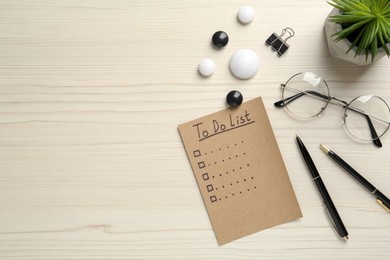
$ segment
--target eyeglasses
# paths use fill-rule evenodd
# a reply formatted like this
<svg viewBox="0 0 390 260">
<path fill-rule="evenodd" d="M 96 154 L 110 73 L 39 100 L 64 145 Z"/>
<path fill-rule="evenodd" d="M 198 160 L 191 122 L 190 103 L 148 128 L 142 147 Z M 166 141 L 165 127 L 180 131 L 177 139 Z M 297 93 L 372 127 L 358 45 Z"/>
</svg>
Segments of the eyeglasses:
<svg viewBox="0 0 390 260">
<path fill-rule="evenodd" d="M 274 103 L 275 107 L 279 108 L 283 107 L 291 114 L 295 117 L 301 119 L 309 119 L 317 116 L 323 112 L 329 104 L 334 104 L 344 109 L 343 118 L 344 125 L 348 133 L 357 140 L 366 141 L 372 141 L 377 147 L 383 147 L 379 138 L 383 136 L 388 130 L 390 126 L 390 109 L 385 100 L 378 96 L 372 95 L 366 95 L 357 97 L 348 102 L 339 99 L 330 95 L 329 87 L 325 80 L 321 77 L 311 72 L 302 72 L 294 75 L 285 82 L 287 83 L 281 84 L 282 92 L 282 100 Z"/>
</svg>

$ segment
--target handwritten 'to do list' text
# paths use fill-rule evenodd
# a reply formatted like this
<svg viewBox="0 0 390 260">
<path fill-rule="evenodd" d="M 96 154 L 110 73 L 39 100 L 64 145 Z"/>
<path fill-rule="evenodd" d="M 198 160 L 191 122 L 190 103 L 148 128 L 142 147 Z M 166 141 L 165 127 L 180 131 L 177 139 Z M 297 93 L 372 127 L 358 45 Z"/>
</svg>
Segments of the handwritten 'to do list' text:
<svg viewBox="0 0 390 260">
<path fill-rule="evenodd" d="M 226 120 L 220 120 L 212 119 L 211 122 L 200 122 L 192 126 L 197 133 L 200 142 L 201 141 L 211 137 L 231 130 L 251 124 L 255 122 L 251 119 L 250 114 L 246 109 L 244 114 L 232 116 L 233 115 L 229 113 Z"/>
</svg>

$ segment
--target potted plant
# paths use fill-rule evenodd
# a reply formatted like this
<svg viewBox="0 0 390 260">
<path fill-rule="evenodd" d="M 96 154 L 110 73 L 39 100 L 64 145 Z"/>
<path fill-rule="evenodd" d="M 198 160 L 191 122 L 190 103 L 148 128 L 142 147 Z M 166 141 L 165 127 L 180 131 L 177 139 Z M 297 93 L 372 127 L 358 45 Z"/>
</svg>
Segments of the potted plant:
<svg viewBox="0 0 390 260">
<path fill-rule="evenodd" d="M 325 29 L 329 50 L 331 55 L 355 64 L 362 65 L 366 65 L 372 63 L 385 55 L 390 56 L 390 0 L 331 0 L 328 3 L 334 7 L 325 22 Z"/>
</svg>

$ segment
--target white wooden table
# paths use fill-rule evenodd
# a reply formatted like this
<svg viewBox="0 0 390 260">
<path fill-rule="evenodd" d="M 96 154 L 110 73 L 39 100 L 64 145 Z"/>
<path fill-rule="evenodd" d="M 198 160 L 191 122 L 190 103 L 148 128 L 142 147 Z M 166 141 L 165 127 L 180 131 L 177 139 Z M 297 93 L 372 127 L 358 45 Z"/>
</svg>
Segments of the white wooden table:
<svg viewBox="0 0 390 260">
<path fill-rule="evenodd" d="M 370 67 L 357 67 L 329 57 L 322 24 L 331 8 L 324 0 L 278 1 L 174 1 L 76 0 L 60 1 L 0 0 L 0 259 L 265 259 L 390 259 L 390 214 L 377 205 L 373 197 L 322 153 L 319 148 L 320 142 L 334 150 L 364 175 L 384 193 L 390 196 L 390 136 L 383 137 L 384 148 L 378 149 L 370 144 L 357 142 L 350 138 L 340 124 L 342 114 L 338 108 L 330 108 L 322 117 L 309 121 L 297 121 L 282 110 L 275 109 L 272 103 L 280 98 L 279 84 L 298 71 L 313 71 L 327 79 L 333 94 L 347 100 L 362 94 L 377 94 L 390 101 L 390 62 L 386 57 Z M 241 90 L 246 100 L 262 96 L 304 217 L 300 220 L 272 228 L 219 247 L 177 130 L 177 125 L 224 108 L 226 94 L 233 89 Z M 319 195 L 311 179 L 294 140 L 295 134 L 299 134 L 307 146 L 350 233 L 350 239 L 346 243 L 338 239 L 325 216 Z M 251 48 L 261 58 L 261 67 L 256 77 L 245 81 L 234 78 L 229 71 L 228 62 L 233 52 L 243 48 Z M 280 58 L 263 42 L 272 32 L 279 32 L 286 26 L 294 28 L 296 36 L 289 40 L 291 48 Z M 198 63 L 205 57 L 213 59 L 217 65 L 215 74 L 206 80 L 197 74 Z M 242 5 L 250 5 L 256 10 L 256 19 L 246 26 L 237 23 L 236 14 Z M 210 44 L 212 34 L 219 30 L 225 30 L 230 36 L 229 44 L 222 50 L 213 49 Z"/>
</svg>

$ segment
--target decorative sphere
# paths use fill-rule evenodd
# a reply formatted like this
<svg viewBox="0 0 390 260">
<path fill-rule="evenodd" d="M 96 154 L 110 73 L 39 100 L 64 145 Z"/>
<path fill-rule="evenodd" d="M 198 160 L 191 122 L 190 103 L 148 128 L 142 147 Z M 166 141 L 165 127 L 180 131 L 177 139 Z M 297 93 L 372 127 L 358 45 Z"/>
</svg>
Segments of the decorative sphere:
<svg viewBox="0 0 390 260">
<path fill-rule="evenodd" d="M 206 58 L 200 62 L 198 69 L 199 69 L 199 73 L 203 76 L 206 77 L 210 76 L 214 73 L 215 69 L 215 64 L 213 60 Z"/>
<path fill-rule="evenodd" d="M 255 13 L 252 7 L 248 6 L 244 6 L 240 8 L 238 12 L 237 17 L 240 22 L 244 24 L 248 24 L 248 23 L 252 22 L 255 16 Z"/>
<path fill-rule="evenodd" d="M 214 33 L 212 37 L 212 42 L 214 46 L 218 48 L 222 48 L 226 46 L 229 40 L 228 34 L 222 31 L 218 31 Z"/>
<path fill-rule="evenodd" d="M 249 49 L 242 49 L 233 54 L 233 55 L 230 60 L 229 66 L 232 73 L 238 78 L 243 79 L 247 79 L 251 78 L 256 75 L 260 64 L 259 58 L 255 52 Z"/>
<path fill-rule="evenodd" d="M 226 98 L 226 100 L 229 106 L 233 107 L 237 107 L 241 104 L 243 100 L 243 96 L 242 95 L 239 91 L 235 90 L 229 92 Z"/>
</svg>

